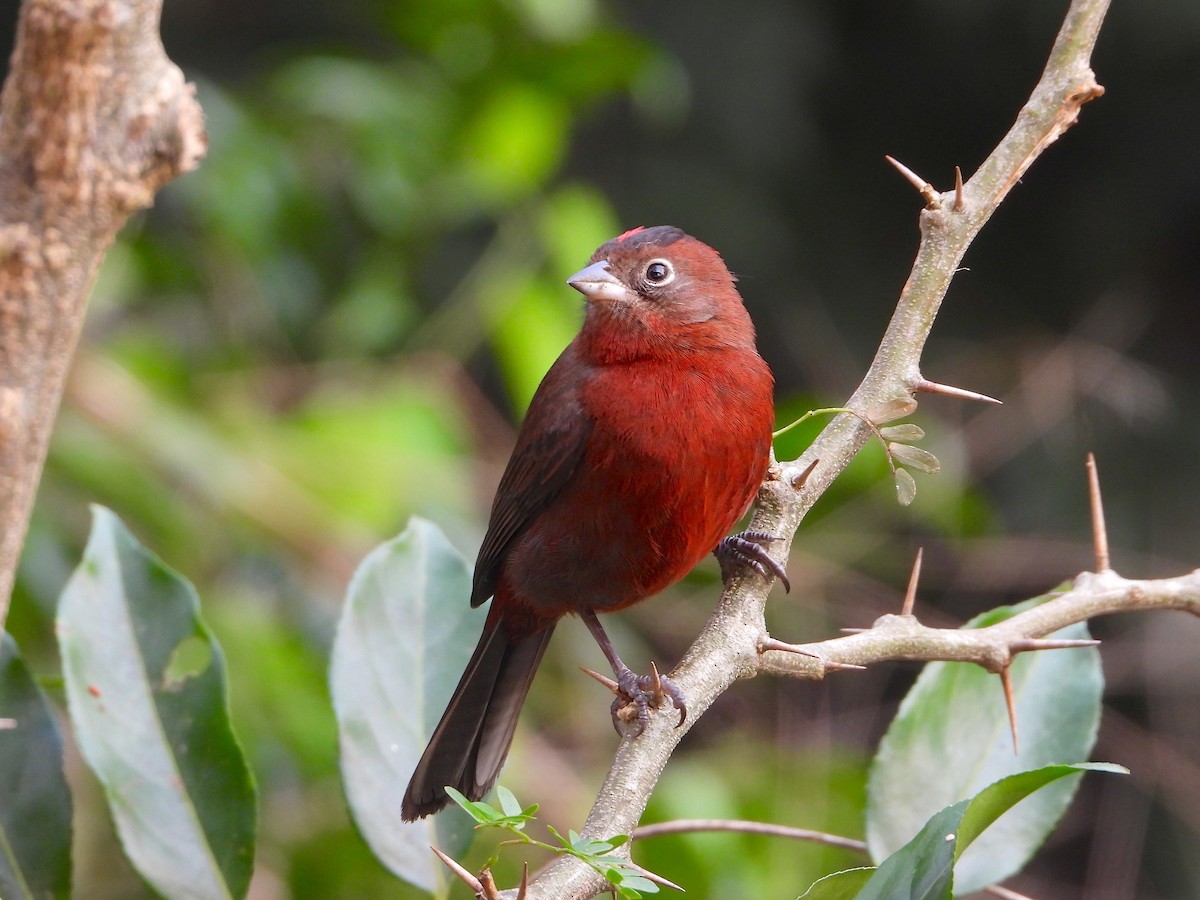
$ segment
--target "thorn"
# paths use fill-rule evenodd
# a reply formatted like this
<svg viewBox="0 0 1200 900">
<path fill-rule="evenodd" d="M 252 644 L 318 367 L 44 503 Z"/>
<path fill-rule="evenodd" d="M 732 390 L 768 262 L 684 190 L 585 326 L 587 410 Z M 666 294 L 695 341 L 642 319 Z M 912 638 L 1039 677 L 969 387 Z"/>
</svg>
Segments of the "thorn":
<svg viewBox="0 0 1200 900">
<path fill-rule="evenodd" d="M 620 694 L 620 689 L 618 683 L 610 678 L 586 667 L 580 666 L 580 670 L 600 683 L 614 694 Z"/>
<path fill-rule="evenodd" d="M 961 169 L 959 166 L 955 166 L 955 198 L 951 207 L 954 212 L 961 212 L 964 207 L 964 188 Z"/>
<path fill-rule="evenodd" d="M 765 652 L 769 650 L 775 650 L 793 653 L 815 659 L 821 663 L 825 671 L 850 670 L 866 670 L 865 666 L 854 664 L 831 661 L 817 654 L 802 649 L 800 645 L 786 643 L 770 637 L 766 637 L 760 641 L 759 648 L 760 652 Z"/>
<path fill-rule="evenodd" d="M 527 860 L 523 865 L 523 872 L 517 895 L 515 900 L 525 900 L 528 886 L 529 872 Z"/>
<path fill-rule="evenodd" d="M 1001 401 L 985 394 L 935 382 L 920 377 L 920 380 L 911 386 L 913 391 L 932 393 L 963 399 L 999 405 L 1003 405 Z"/>
<path fill-rule="evenodd" d="M 824 662 L 821 657 L 816 654 L 804 650 L 798 645 L 783 642 L 769 636 L 760 640 L 759 647 L 760 652 L 765 652 L 769 650 L 778 650 L 784 652 L 788 652 L 809 657 Z"/>
<path fill-rule="evenodd" d="M 864 633 L 870 630 L 866 628 L 844 627 L 839 629 L 840 633 L 855 634 Z"/>
<path fill-rule="evenodd" d="M 826 660 L 822 660 L 827 670 L 831 671 L 848 670 L 856 670 L 865 671 L 868 667 L 858 664 L 844 663 Z"/>
<path fill-rule="evenodd" d="M 913 610 L 921 570 L 923 555 L 923 547 L 918 549 L 912 569 L 901 612 L 901 616 L 912 616 Z"/>
<path fill-rule="evenodd" d="M 654 662 L 650 661 L 651 674 L 652 694 L 656 700 L 660 699 L 664 694 L 660 674 Z"/>
<path fill-rule="evenodd" d="M 1096 561 L 1096 572 L 1111 571 L 1107 534 L 1097 467 L 1094 454 L 1089 452 L 1087 456 L 1086 464 L 1091 512 L 1094 550 Z"/>
<path fill-rule="evenodd" d="M 663 886 L 671 888 L 681 893 L 686 893 L 685 889 L 660 875 L 644 868 L 637 864 L 631 861 L 623 862 L 623 867 L 629 868 L 637 872 L 642 876 L 651 881 Z"/>
<path fill-rule="evenodd" d="M 484 897 L 484 886 L 482 882 L 453 859 L 436 847 L 431 845 L 430 849 L 454 874 L 474 891 L 477 897 Z"/>
<path fill-rule="evenodd" d="M 936 191 L 931 184 L 923 179 L 905 165 L 889 155 L 885 155 L 885 159 L 907 180 L 911 183 L 926 202 L 926 207 L 930 209 L 938 209 L 942 205 Z"/>
<path fill-rule="evenodd" d="M 814 459 L 803 471 L 793 476 L 791 480 L 791 486 L 796 490 L 802 489 L 820 461 L 819 459 Z"/>
<path fill-rule="evenodd" d="M 1093 639 L 1049 639 L 1027 638 L 1012 641 L 1009 645 L 1009 651 L 1013 654 L 1022 652 L 1061 649 L 1072 649 L 1098 646 L 1101 642 Z"/>
<path fill-rule="evenodd" d="M 999 673 L 1001 679 L 1004 696 L 1009 719 L 1013 744 L 1014 755 L 1019 754 L 1019 742 L 1017 717 L 1011 679 L 1011 666 L 1005 666 Z"/>
</svg>

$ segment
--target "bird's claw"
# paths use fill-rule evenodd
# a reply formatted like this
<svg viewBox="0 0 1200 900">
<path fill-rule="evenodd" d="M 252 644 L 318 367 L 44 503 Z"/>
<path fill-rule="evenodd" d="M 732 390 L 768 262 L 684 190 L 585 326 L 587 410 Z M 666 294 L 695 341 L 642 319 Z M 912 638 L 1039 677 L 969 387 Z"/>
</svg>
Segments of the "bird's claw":
<svg viewBox="0 0 1200 900">
<path fill-rule="evenodd" d="M 772 574 L 779 579 L 786 592 L 790 592 L 790 584 L 784 567 L 770 556 L 766 549 L 766 545 L 783 539 L 763 532 L 753 531 L 745 531 L 738 534 L 727 536 L 717 546 L 714 553 L 720 564 L 723 581 L 727 584 L 735 573 L 737 566 L 749 567 L 766 580 Z"/>
<path fill-rule="evenodd" d="M 681 713 L 677 727 L 685 721 L 687 713 L 685 699 L 681 690 L 668 678 L 660 674 L 652 662 L 650 675 L 639 675 L 627 668 L 617 673 L 617 690 L 611 709 L 613 724 L 619 736 L 639 737 L 649 721 L 649 708 L 660 709 L 667 700 Z"/>
</svg>

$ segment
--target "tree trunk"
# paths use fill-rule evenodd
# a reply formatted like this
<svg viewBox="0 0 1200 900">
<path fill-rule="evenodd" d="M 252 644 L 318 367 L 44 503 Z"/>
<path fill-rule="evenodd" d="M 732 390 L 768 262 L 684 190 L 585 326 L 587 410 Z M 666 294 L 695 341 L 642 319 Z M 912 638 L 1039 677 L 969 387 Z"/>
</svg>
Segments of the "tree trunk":
<svg viewBox="0 0 1200 900">
<path fill-rule="evenodd" d="M 206 149 L 202 112 L 180 70 L 166 56 L 158 34 L 161 0 L 24 0 L 9 75 L 0 94 L 0 629 L 4 623 L 18 560 L 65 379 L 95 275 L 115 235 L 132 212 L 150 205 L 157 190 L 177 175 L 196 168 Z"/>
</svg>

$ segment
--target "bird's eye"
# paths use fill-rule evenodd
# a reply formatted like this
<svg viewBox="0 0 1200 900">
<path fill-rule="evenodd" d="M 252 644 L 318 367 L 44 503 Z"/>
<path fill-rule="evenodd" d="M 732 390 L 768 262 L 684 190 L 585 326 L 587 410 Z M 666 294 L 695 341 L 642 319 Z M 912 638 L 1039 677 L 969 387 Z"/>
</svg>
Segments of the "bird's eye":
<svg viewBox="0 0 1200 900">
<path fill-rule="evenodd" d="M 674 278 L 674 271 L 669 263 L 663 260 L 653 260 L 647 266 L 645 272 L 645 279 L 650 285 L 659 286 L 666 284 Z"/>
</svg>

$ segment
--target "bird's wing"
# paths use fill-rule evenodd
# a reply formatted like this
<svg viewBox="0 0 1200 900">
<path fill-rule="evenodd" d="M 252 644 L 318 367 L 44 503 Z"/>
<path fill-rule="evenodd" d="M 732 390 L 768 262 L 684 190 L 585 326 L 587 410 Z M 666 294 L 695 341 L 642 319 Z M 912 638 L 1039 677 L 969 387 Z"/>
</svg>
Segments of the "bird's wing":
<svg viewBox="0 0 1200 900">
<path fill-rule="evenodd" d="M 474 572 L 471 605 L 475 607 L 486 601 L 494 592 L 495 582 L 509 546 L 559 494 L 577 470 L 584 456 L 588 437 L 592 429 L 592 419 L 584 412 L 579 399 L 583 366 L 570 357 L 573 348 L 569 348 L 550 370 L 536 392 L 520 430 L 514 450 L 497 490 L 487 531 L 478 556 Z"/>
</svg>

